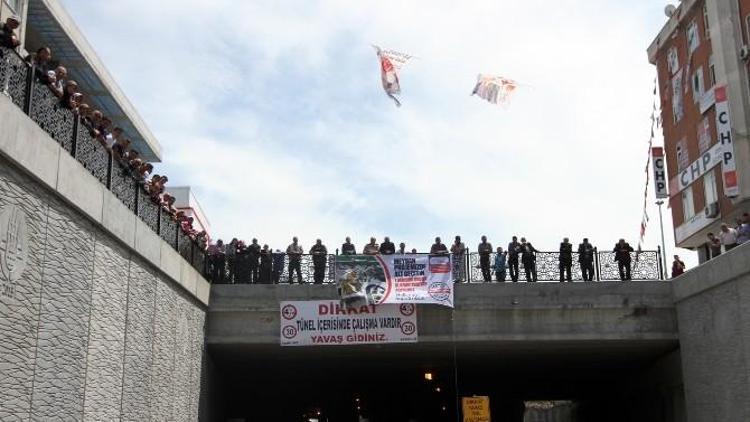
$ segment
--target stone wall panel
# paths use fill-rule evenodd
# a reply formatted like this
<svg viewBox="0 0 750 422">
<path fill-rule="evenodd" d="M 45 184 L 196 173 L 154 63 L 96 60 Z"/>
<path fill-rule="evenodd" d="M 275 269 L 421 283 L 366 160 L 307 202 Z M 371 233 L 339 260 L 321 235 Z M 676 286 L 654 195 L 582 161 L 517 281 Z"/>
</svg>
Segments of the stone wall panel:
<svg viewBox="0 0 750 422">
<path fill-rule="evenodd" d="M 128 297 L 129 256 L 125 251 L 104 237 L 98 240 L 95 246 L 94 273 L 91 304 L 90 329 L 87 361 L 84 420 L 89 421 L 115 421 L 120 417 L 121 405 L 125 340 Z"/>
<path fill-rule="evenodd" d="M 39 191 L 30 179 L 10 170 L 8 166 L 0 165 L 0 215 L 22 212 L 24 222 L 22 226 L 26 236 L 25 252 L 22 257 L 26 261 L 23 270 L 10 277 L 7 271 L 0 271 L 0 357 L 0 420 L 28 420 L 35 362 L 36 338 L 40 302 L 42 267 L 46 244 L 46 228 L 47 200 L 43 195 L 39 196 L 32 193 Z M 5 223 L 0 228 L 0 255 L 7 255 L 10 231 Z"/>
<path fill-rule="evenodd" d="M 151 395 L 152 400 L 151 407 L 152 419 L 162 421 L 174 421 L 175 381 L 175 346 L 178 305 L 178 297 L 174 289 L 164 283 L 158 283 L 156 295 L 156 309 L 154 325 L 153 363 L 152 372 Z"/>
<path fill-rule="evenodd" d="M 47 230 L 47 252 L 42 267 L 42 286 L 40 318 L 38 332 L 37 354 L 32 401 L 32 421 L 82 420 L 84 389 L 84 378 L 88 340 L 94 247 L 93 228 L 79 216 L 53 202 L 49 206 Z"/>
</svg>

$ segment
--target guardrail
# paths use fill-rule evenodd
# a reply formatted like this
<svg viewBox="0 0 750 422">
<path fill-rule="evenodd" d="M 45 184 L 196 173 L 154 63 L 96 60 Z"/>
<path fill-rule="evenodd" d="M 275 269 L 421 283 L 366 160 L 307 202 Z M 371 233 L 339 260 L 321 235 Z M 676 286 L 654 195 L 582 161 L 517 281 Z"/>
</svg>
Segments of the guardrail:
<svg viewBox="0 0 750 422">
<path fill-rule="evenodd" d="M 69 109 L 63 106 L 47 85 L 35 81 L 34 69 L 13 50 L 0 47 L 0 95 L 5 95 L 44 130 L 97 179 L 104 185 L 128 208 L 165 241 L 181 254 L 183 258 L 204 275 L 206 266 L 205 246 L 189 238 L 180 228 L 178 222 L 162 209 L 161 205 L 152 201 L 140 182 L 134 176 L 129 169 L 113 158 L 109 150 L 91 135 L 78 116 Z"/>
<path fill-rule="evenodd" d="M 237 254 L 233 259 L 223 255 L 218 258 L 208 257 L 207 268 L 210 282 L 218 284 L 280 283 L 289 283 L 289 259 L 285 253 L 271 254 L 270 264 L 266 264 L 267 277 L 261 278 L 261 265 L 260 256 L 254 257 L 249 252 Z M 652 251 L 631 252 L 631 279 L 639 281 L 654 281 L 663 280 L 663 270 L 660 258 L 661 250 Z M 453 256 L 453 274 L 457 282 L 466 282 L 477 283 L 485 282 L 481 269 L 479 253 L 473 252 L 467 253 Z M 535 253 L 534 267 L 537 274 L 537 281 L 542 282 L 560 281 L 559 252 L 540 251 Z M 595 248 L 592 281 L 621 281 L 617 264 L 614 260 L 615 253 L 610 251 L 600 252 Z M 312 255 L 304 254 L 300 260 L 300 271 L 302 278 L 302 284 L 314 284 L 315 266 Z M 335 264 L 337 255 L 329 254 L 325 260 L 324 277 L 323 284 L 335 283 Z M 578 258 L 578 253 L 574 252 L 572 256 L 571 281 L 584 281 Z M 490 255 L 491 282 L 498 282 L 493 266 L 496 253 Z M 527 282 L 523 265 L 519 257 L 519 269 L 518 282 Z M 511 282 L 510 271 L 506 265 L 506 282 Z M 292 285 L 298 283 L 296 272 L 291 280 Z M 274 256 L 281 257 L 276 259 L 278 266 L 274 266 Z M 257 278 L 252 275 L 257 272 Z"/>
</svg>

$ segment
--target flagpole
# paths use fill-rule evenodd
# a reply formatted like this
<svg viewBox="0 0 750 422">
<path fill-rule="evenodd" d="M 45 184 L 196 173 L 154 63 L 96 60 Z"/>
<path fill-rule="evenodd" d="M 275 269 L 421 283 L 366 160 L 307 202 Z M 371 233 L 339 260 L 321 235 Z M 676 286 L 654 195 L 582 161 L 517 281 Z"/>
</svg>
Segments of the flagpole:
<svg viewBox="0 0 750 422">
<path fill-rule="evenodd" d="M 665 202 L 663 200 L 659 200 L 655 203 L 657 204 L 659 209 L 659 217 L 661 236 L 662 253 L 664 266 L 663 265 L 664 273 L 664 279 L 666 280 L 668 279 L 667 274 L 667 261 L 665 244 L 664 231 L 662 212 L 662 206 Z"/>
</svg>

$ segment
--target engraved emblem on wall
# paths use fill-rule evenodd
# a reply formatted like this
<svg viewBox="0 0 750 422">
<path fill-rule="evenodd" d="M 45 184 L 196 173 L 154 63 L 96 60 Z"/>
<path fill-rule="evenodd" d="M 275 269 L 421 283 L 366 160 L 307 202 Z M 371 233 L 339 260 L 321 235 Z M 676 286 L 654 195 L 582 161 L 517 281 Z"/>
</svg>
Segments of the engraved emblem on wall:
<svg viewBox="0 0 750 422">
<path fill-rule="evenodd" d="M 27 228 L 26 215 L 22 209 L 14 205 L 8 205 L 0 210 L 0 295 L 11 298 L 15 296 L 15 282 L 19 280 L 27 264 L 28 250 Z"/>
</svg>

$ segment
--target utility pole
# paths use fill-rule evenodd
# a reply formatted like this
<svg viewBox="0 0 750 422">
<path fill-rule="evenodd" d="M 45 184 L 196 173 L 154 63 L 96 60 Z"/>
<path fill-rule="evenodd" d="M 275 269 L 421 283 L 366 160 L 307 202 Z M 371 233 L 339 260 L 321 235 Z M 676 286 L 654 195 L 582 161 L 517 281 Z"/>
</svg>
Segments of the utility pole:
<svg viewBox="0 0 750 422">
<path fill-rule="evenodd" d="M 667 265 L 667 261 L 665 244 L 664 235 L 664 230 L 662 212 L 662 206 L 665 202 L 662 200 L 658 200 L 656 203 L 659 209 L 659 217 L 661 236 L 662 254 L 663 258 L 664 280 L 668 280 L 667 273 L 668 275 Z"/>
</svg>

